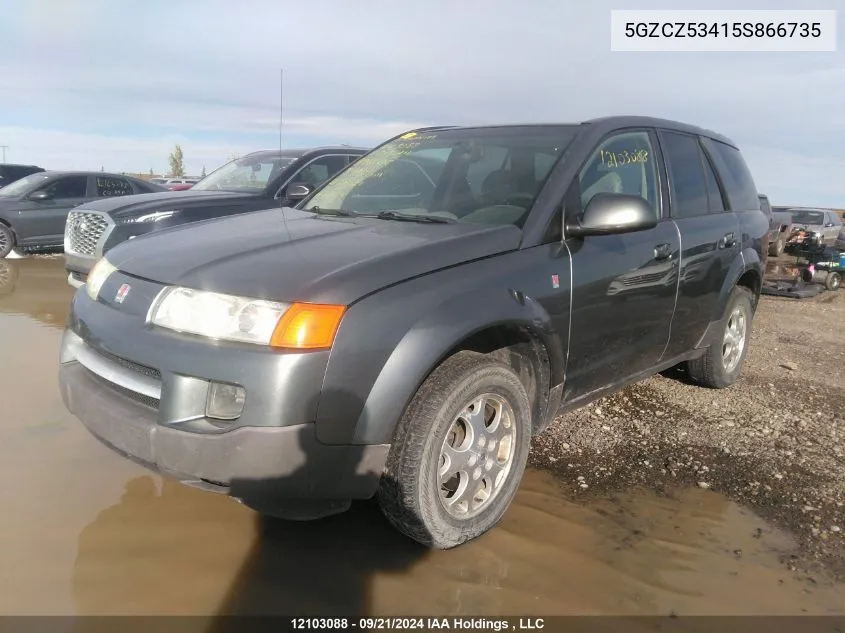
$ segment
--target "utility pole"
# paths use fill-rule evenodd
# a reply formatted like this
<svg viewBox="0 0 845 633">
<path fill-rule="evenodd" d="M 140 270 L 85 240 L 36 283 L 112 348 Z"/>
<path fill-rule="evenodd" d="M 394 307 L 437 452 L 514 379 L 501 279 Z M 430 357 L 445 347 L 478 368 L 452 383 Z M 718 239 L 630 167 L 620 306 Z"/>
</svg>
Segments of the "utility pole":
<svg viewBox="0 0 845 633">
<path fill-rule="evenodd" d="M 2 163 L 6 163 L 6 150 L 10 147 L 6 145 L 0 145 L 0 149 L 2 149 Z"/>
</svg>

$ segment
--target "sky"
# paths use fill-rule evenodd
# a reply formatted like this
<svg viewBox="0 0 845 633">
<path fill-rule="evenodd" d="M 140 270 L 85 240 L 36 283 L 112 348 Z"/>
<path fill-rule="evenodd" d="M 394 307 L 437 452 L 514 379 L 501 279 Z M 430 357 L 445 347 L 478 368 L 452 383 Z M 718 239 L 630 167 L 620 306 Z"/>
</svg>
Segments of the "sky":
<svg viewBox="0 0 845 633">
<path fill-rule="evenodd" d="M 46 168 L 163 173 L 174 144 L 180 143 L 189 176 L 213 170 L 234 155 L 280 146 L 289 147 L 343 143 L 371 147 L 400 132 L 425 125 L 579 121 L 609 115 L 640 114 L 684 121 L 723 133 L 740 145 L 760 190 L 775 203 L 845 207 L 845 59 L 841 35 L 836 53 L 613 52 L 610 43 L 610 9 L 735 9 L 731 2 L 600 0 L 312 0 L 308 2 L 233 0 L 0 0 L 0 145 L 6 145 L 6 162 L 37 164 Z M 844 33 L 845 2 L 822 0 L 807 4 L 774 0 L 745 0 L 742 9 L 840 9 L 837 32 Z"/>
</svg>

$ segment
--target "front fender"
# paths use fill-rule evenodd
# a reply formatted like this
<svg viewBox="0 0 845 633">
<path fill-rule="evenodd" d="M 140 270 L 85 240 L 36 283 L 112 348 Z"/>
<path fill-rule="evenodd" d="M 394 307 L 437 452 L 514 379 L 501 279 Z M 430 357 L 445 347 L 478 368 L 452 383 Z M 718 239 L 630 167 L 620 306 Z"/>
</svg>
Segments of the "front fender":
<svg viewBox="0 0 845 633">
<path fill-rule="evenodd" d="M 563 381 L 569 330 L 560 325 L 569 315 L 569 287 L 557 289 L 551 304 L 545 302 L 543 283 L 547 276 L 527 273 L 536 269 L 538 253 L 520 252 L 481 261 L 405 282 L 374 294 L 351 306 L 338 331 L 323 382 L 317 413 L 317 436 L 321 442 L 332 444 L 347 443 L 374 444 L 391 442 L 395 428 L 407 404 L 426 377 L 455 346 L 471 335 L 492 326 L 506 324 L 527 328 L 546 348 L 549 358 L 547 389 Z M 559 260 L 554 264 L 562 279 L 569 279 L 568 260 Z M 544 306 L 555 311 L 556 319 L 552 319 Z M 544 297 L 542 305 L 535 297 Z"/>
<path fill-rule="evenodd" d="M 490 294 L 481 291 L 467 297 L 456 297 L 443 303 L 420 319 L 403 338 L 383 367 L 366 401 L 356 424 L 353 444 L 389 443 L 404 409 L 424 380 L 459 342 L 484 329 L 498 325 L 516 325 L 529 329 L 542 341 L 549 353 L 552 385 L 561 382 L 565 363 L 560 337 L 553 329 L 548 315 L 539 303 L 528 297 L 503 290 Z M 467 311 L 467 306 L 484 305 L 484 311 Z M 463 312 L 462 319 L 456 320 L 455 316 Z"/>
</svg>

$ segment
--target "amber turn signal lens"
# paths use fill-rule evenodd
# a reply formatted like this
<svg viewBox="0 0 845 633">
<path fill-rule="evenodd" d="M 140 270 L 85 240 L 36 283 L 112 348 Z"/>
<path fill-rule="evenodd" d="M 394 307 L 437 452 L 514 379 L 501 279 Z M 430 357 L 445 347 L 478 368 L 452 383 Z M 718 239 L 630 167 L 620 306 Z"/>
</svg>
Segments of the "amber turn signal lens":
<svg viewBox="0 0 845 633">
<path fill-rule="evenodd" d="M 271 346 L 279 348 L 309 350 L 330 348 L 334 340 L 336 333 L 346 309 L 346 306 L 318 304 L 293 303 L 280 319 L 274 330 L 271 340 Z"/>
</svg>

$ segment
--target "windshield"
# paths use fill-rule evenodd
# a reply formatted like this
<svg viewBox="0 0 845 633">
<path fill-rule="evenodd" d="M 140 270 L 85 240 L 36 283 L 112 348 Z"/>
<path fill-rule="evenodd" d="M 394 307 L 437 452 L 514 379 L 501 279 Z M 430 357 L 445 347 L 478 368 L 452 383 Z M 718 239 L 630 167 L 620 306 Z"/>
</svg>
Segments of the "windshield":
<svg viewBox="0 0 845 633">
<path fill-rule="evenodd" d="M 555 164 L 575 135 L 576 128 L 572 126 L 468 129 L 411 132 L 389 142 L 359 159 L 337 177 L 331 180 L 302 207 L 306 210 L 372 214 L 388 211 L 398 211 L 405 215 L 447 218 L 459 222 L 522 226 L 535 199 Z"/>
<path fill-rule="evenodd" d="M 266 188 L 267 184 L 277 177 L 281 171 L 295 161 L 296 157 L 281 157 L 277 155 L 258 155 L 256 156 L 248 156 L 231 161 L 208 175 L 193 186 L 191 190 L 223 190 L 243 192 L 261 192 Z"/>
<path fill-rule="evenodd" d="M 824 223 L 824 216 L 823 212 L 817 211 L 794 211 L 792 214 L 792 222 L 795 224 L 820 225 Z"/>
<path fill-rule="evenodd" d="M 16 197 L 25 194 L 32 188 L 48 179 L 50 177 L 41 173 L 30 175 L 11 183 L 0 189 L 0 197 Z"/>
</svg>

